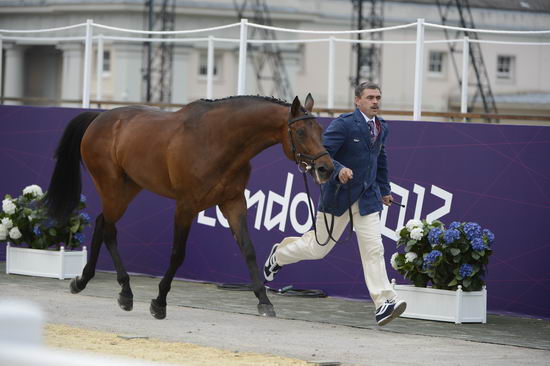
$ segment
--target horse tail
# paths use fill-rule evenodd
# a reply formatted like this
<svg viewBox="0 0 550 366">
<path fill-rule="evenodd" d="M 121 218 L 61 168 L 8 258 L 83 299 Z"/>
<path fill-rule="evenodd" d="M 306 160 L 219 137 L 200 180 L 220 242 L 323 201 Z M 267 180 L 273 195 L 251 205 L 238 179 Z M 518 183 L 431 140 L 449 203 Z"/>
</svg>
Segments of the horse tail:
<svg viewBox="0 0 550 366">
<path fill-rule="evenodd" d="M 84 134 L 91 123 L 101 112 L 86 111 L 78 115 L 71 120 L 65 129 L 55 153 L 56 163 L 44 201 L 49 216 L 60 222 L 66 222 L 77 207 L 80 201 L 82 187 L 80 167 L 81 159 L 80 145 Z"/>
</svg>

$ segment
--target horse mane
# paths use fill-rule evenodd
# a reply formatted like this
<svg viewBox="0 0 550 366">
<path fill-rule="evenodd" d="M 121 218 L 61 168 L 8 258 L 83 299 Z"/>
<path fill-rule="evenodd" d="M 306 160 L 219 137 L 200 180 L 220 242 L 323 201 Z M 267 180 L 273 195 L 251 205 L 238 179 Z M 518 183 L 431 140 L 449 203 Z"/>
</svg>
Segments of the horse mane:
<svg viewBox="0 0 550 366">
<path fill-rule="evenodd" d="M 285 106 L 290 106 L 291 104 L 284 100 L 273 97 L 257 95 L 240 95 L 236 96 L 232 96 L 216 99 L 209 99 L 203 98 L 199 101 L 210 103 L 214 103 L 228 101 L 235 101 L 241 99 L 259 99 L 268 102 L 274 103 Z"/>
</svg>

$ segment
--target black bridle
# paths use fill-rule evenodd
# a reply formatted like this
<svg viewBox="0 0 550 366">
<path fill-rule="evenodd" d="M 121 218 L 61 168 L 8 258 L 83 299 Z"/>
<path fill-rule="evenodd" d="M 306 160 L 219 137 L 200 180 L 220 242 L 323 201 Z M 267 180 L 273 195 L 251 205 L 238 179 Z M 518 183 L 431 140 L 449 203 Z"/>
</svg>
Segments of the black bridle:
<svg viewBox="0 0 550 366">
<path fill-rule="evenodd" d="M 317 174 L 315 167 L 317 160 L 324 156 L 330 154 L 325 150 L 314 156 L 298 152 L 297 151 L 294 141 L 291 127 L 295 122 L 308 119 L 316 119 L 315 115 L 308 114 L 307 111 L 305 115 L 288 120 L 288 129 L 289 139 L 291 144 L 292 152 L 294 156 L 294 159 L 299 169 L 303 173 L 308 172 L 312 169 L 315 174 Z"/>
<path fill-rule="evenodd" d="M 293 155 L 298 168 L 303 175 L 304 183 L 306 190 L 307 200 L 310 213 L 312 219 L 315 236 L 317 242 L 320 246 L 324 246 L 331 240 L 338 242 L 332 236 L 334 228 L 334 215 L 329 225 L 329 223 L 325 212 L 323 212 L 325 225 L 328 238 L 322 243 L 318 239 L 316 224 L 316 216 L 311 201 L 311 196 L 307 182 L 306 173 L 312 170 L 314 174 L 318 174 L 315 168 L 316 160 L 330 153 L 326 150 L 314 156 L 309 155 L 297 152 L 292 133 L 291 126 L 294 123 L 301 120 L 312 119 L 316 119 L 316 116 L 307 113 L 303 115 L 288 120 L 288 131 Z M 350 231 L 349 236 L 345 241 L 349 240 L 353 234 L 353 217 L 351 209 L 351 202 L 349 202 L 348 210 L 350 218 Z M 324 201 L 323 196 L 323 189 L 320 187 L 321 200 Z M 317 176 L 317 181 L 320 182 L 318 175 Z"/>
</svg>

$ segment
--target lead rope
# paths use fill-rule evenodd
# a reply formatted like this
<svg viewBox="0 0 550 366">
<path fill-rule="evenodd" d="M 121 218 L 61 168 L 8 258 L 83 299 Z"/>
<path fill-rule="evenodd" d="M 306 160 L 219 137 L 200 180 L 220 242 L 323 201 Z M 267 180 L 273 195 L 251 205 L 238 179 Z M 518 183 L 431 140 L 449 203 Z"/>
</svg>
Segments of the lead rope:
<svg viewBox="0 0 550 366">
<path fill-rule="evenodd" d="M 334 228 L 334 215 L 329 226 L 325 211 L 323 212 L 324 220 L 328 236 L 327 240 L 322 243 L 318 239 L 316 223 L 316 218 L 311 201 L 311 196 L 306 177 L 306 172 L 308 168 L 315 169 L 315 161 L 324 155 L 328 154 L 327 150 L 313 157 L 295 152 L 296 148 L 294 142 L 290 125 L 297 121 L 307 119 L 315 119 L 315 116 L 307 114 L 288 120 L 288 129 L 289 139 L 293 155 L 298 166 L 300 165 L 302 156 L 309 160 L 312 164 L 305 163 L 307 164 L 306 170 L 298 169 L 302 172 L 308 200 L 308 205 L 313 224 L 316 241 L 320 246 L 324 246 L 331 240 L 338 244 L 338 241 L 334 239 L 332 235 Z M 348 211 L 350 219 L 350 230 L 348 238 L 344 241 L 351 239 L 353 232 L 353 218 L 351 206 L 351 193 L 348 189 Z M 323 202 L 323 190 L 320 188 L 321 199 Z"/>
<path fill-rule="evenodd" d="M 318 245 L 323 246 L 327 245 L 330 240 L 332 240 L 336 243 L 338 243 L 338 240 L 334 239 L 332 235 L 334 228 L 334 214 L 331 219 L 330 226 L 325 212 L 323 212 L 324 221 L 328 236 L 327 240 L 322 243 L 320 241 L 317 234 L 316 219 L 311 201 L 311 197 L 309 188 L 305 172 L 302 172 L 305 187 L 308 200 L 308 205 L 313 224 L 314 232 L 316 241 Z M 348 211 L 350 219 L 350 229 L 348 237 L 343 241 L 347 241 L 352 238 L 353 232 L 353 218 L 351 206 L 351 194 L 348 189 Z M 320 187 L 321 201 L 324 201 L 323 189 Z"/>
</svg>

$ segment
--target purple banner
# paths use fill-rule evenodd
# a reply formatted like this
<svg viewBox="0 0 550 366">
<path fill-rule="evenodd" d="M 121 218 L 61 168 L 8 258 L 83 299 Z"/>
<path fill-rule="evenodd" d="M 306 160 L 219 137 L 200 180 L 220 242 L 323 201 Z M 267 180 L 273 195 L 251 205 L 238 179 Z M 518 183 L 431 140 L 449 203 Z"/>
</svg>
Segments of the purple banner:
<svg viewBox="0 0 550 366">
<path fill-rule="evenodd" d="M 537 126 L 512 126 L 448 123 L 389 121 L 390 131 L 387 148 L 393 196 L 406 205 L 405 209 L 393 206 L 382 214 L 384 242 L 389 275 L 400 283 L 408 283 L 389 266 L 389 258 L 395 250 L 394 230 L 414 217 L 438 219 L 448 224 L 452 221 L 474 221 L 496 233 L 496 240 L 487 275 L 488 307 L 490 311 L 519 313 L 550 318 L 550 273 L 544 261 L 550 256 L 549 239 L 543 234 L 550 217 L 550 128 Z M 253 169 L 246 193 L 249 201 L 249 228 L 260 266 L 274 243 L 289 235 L 297 236 L 310 228 L 311 222 L 307 210 L 304 183 L 294 164 L 283 155 L 279 144 L 263 152 L 252 161 Z M 53 153 L 66 123 L 81 109 L 0 106 L 0 172 L 0 194 L 19 195 L 25 186 L 36 183 L 46 190 L 54 164 Z M 171 248 L 174 202 L 144 191 L 131 204 L 127 212 L 117 225 L 120 251 L 128 271 L 161 276 L 167 267 Z M 248 282 L 249 278 L 245 263 L 221 213 L 215 208 L 210 208 L 196 218 L 188 242 L 186 259 L 176 276 L 184 278 L 225 283 Z M 337 245 L 326 258 L 316 261 L 306 261 L 285 267 L 278 275 L 274 287 L 292 284 L 295 288 L 324 289 L 329 295 L 361 299 L 368 299 L 356 243 L 355 239 Z M 88 211 L 92 217 L 100 213 L 100 202 L 87 172 L 83 168 L 84 192 L 88 199 Z M 97 269 L 113 270 L 112 261 L 104 247 Z M 318 188 L 310 181 L 316 204 Z M 5 247 L 0 246 L 0 260 L 5 260 Z M 92 235 L 88 229 L 86 243 Z M 321 119 L 325 126 L 331 120 Z"/>
</svg>

